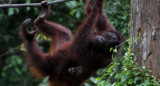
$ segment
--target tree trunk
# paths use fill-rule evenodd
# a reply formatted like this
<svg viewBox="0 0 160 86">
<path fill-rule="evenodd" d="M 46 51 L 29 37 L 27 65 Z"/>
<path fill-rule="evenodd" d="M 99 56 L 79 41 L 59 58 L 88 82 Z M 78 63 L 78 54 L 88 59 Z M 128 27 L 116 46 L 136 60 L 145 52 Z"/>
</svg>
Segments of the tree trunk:
<svg viewBox="0 0 160 86">
<path fill-rule="evenodd" d="M 132 49 L 136 56 L 134 59 L 134 60 L 138 62 L 140 66 L 146 66 L 146 68 L 152 70 L 152 74 L 156 76 L 159 80 L 160 78 L 160 0 L 132 0 L 131 3 L 132 11 L 131 16 L 131 20 L 130 37 L 135 41 L 133 44 Z"/>
</svg>

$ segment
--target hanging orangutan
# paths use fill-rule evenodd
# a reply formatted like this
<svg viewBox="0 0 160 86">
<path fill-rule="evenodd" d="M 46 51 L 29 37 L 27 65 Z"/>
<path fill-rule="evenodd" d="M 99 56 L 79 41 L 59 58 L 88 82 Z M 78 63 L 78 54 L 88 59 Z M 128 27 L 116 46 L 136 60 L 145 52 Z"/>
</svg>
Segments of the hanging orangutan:
<svg viewBox="0 0 160 86">
<path fill-rule="evenodd" d="M 82 86 L 85 82 L 91 75 L 92 73 L 101 68 L 107 67 L 111 62 L 112 60 L 112 56 L 113 52 L 110 51 L 110 48 L 114 48 L 122 42 L 122 38 L 118 31 L 114 28 L 112 24 L 110 24 L 103 10 L 103 4 L 104 0 L 88 0 L 86 8 L 87 16 L 85 20 L 83 22 L 79 27 L 77 31 L 73 40 L 71 40 L 71 31 L 67 28 L 59 24 L 52 22 L 46 20 L 46 18 L 49 14 L 50 10 L 50 6 L 46 6 L 47 2 L 45 1 L 42 2 L 42 9 L 39 16 L 38 17 L 34 22 L 34 24 L 36 28 L 37 29 L 33 31 L 29 31 L 26 29 L 28 25 L 31 21 L 30 19 L 26 19 L 21 25 L 20 27 L 21 29 L 20 34 L 24 42 L 25 47 L 27 51 L 27 57 L 30 68 L 33 74 L 38 78 L 42 78 L 48 76 L 49 76 L 49 80 L 50 86 Z M 37 30 L 43 33 L 52 38 L 51 44 L 50 51 L 49 53 L 43 53 L 38 46 L 35 37 Z M 96 35 L 92 34 L 94 29 L 96 30 Z M 120 51 L 120 45 L 117 50 Z M 118 55 L 114 52 L 114 56 Z"/>
</svg>

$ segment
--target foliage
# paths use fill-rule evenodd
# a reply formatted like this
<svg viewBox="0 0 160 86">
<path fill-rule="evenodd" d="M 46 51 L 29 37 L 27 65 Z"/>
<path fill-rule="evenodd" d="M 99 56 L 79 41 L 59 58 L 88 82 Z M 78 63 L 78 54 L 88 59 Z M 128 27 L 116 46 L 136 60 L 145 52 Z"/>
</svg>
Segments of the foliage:
<svg viewBox="0 0 160 86">
<path fill-rule="evenodd" d="M 118 65 L 119 65 L 121 64 L 116 61 L 112 62 L 108 69 L 102 70 L 105 72 L 101 77 L 97 78 L 97 81 L 101 81 L 96 85 L 101 86 L 158 86 L 160 85 L 156 79 L 157 78 L 149 74 L 151 72 L 150 70 L 146 70 L 144 66 L 140 67 L 137 66 L 135 62 L 133 62 L 133 59 L 134 55 L 135 54 L 131 53 L 131 39 L 128 39 L 127 41 L 129 44 L 128 50 L 126 52 L 123 58 L 122 65 L 123 65 L 122 68 L 123 71 L 120 73 L 116 73 Z M 107 77 L 106 76 L 108 77 L 107 80 L 103 80 Z M 114 79 L 114 80 L 112 79 L 113 77 Z"/>
<path fill-rule="evenodd" d="M 122 34 L 124 38 L 127 38 L 129 34 L 130 22 L 130 9 L 131 11 L 130 6 L 130 1 L 132 0 L 107 0 L 105 4 L 104 3 L 105 10 L 103 10 L 107 13 L 108 17 L 108 18 L 110 21 L 118 31 Z"/>
</svg>

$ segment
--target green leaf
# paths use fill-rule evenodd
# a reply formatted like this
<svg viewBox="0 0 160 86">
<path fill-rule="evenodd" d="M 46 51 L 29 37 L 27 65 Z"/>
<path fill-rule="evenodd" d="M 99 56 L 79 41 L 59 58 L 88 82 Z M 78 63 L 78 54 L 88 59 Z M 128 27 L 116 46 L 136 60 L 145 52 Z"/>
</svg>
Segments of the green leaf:
<svg viewBox="0 0 160 86">
<path fill-rule="evenodd" d="M 144 79 L 141 77 L 135 77 L 134 82 L 135 83 L 138 81 L 142 81 Z"/>
<path fill-rule="evenodd" d="M 121 80 L 123 83 L 127 78 L 127 76 L 126 75 L 122 75 Z"/>
<path fill-rule="evenodd" d="M 8 11 L 8 16 L 10 16 L 14 14 L 14 8 L 9 8 Z"/>
<path fill-rule="evenodd" d="M 44 34 L 43 36 L 44 40 L 47 40 L 47 38 Z"/>
<path fill-rule="evenodd" d="M 117 49 L 114 49 L 113 52 L 116 53 L 117 53 Z"/>
</svg>

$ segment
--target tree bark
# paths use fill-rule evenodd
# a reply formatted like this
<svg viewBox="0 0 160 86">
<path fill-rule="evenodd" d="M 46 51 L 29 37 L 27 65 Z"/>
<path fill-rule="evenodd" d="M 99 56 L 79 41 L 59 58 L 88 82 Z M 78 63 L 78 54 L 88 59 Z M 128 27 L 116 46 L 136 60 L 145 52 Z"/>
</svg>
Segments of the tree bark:
<svg viewBox="0 0 160 86">
<path fill-rule="evenodd" d="M 152 70 L 152 74 L 156 76 L 159 80 L 160 78 L 160 0 L 132 0 L 131 3 L 132 13 L 131 14 L 131 20 L 130 37 L 136 42 L 133 42 L 132 49 L 136 56 L 134 59 L 134 60 L 138 62 L 140 66 L 146 66 L 146 68 Z"/>
</svg>

